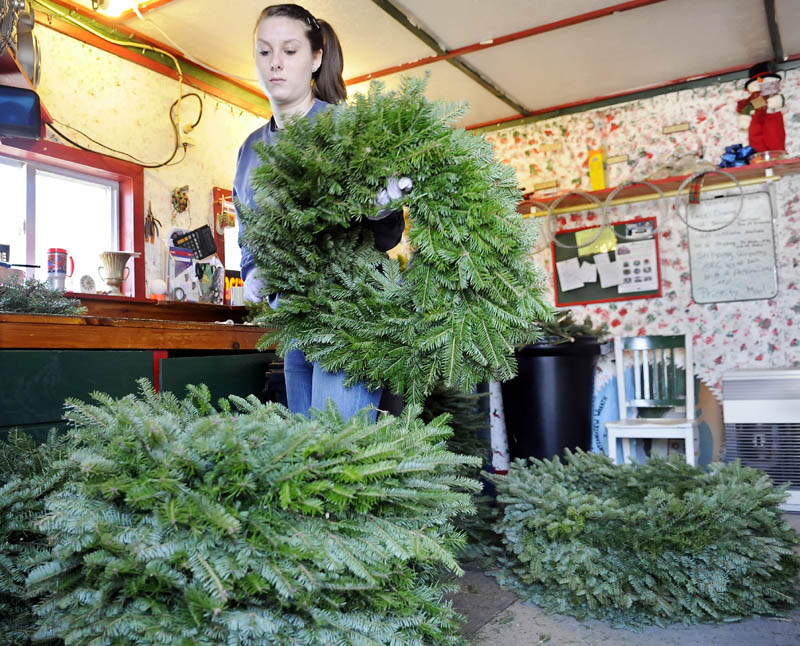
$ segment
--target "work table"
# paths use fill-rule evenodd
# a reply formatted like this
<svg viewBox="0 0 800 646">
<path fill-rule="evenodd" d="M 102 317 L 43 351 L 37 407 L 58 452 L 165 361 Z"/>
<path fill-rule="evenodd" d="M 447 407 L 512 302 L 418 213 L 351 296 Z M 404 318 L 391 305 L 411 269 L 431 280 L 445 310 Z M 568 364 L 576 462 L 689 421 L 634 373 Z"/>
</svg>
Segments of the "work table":
<svg viewBox="0 0 800 646">
<path fill-rule="evenodd" d="M 88 312 L 84 315 L 53 315 L 10 313 L 0 312 L 0 348 L 19 349 L 215 350 L 254 350 L 265 330 L 257 326 L 243 324 L 246 308 L 193 303 L 160 302 L 150 299 L 137 299 L 99 295 L 74 294 L 67 292 L 67 297 L 79 299 Z"/>
<path fill-rule="evenodd" d="M 189 303 L 142 301 L 121 297 L 100 297 L 66 294 L 81 299 L 88 312 L 83 315 L 50 315 L 0 312 L 0 363 L 11 377 L 0 391 L 0 440 L 10 428 L 18 427 L 43 440 L 49 429 L 66 427 L 62 419 L 64 401 L 73 397 L 87 402 L 97 389 L 114 397 L 121 397 L 137 391 L 139 380 L 145 377 L 158 391 L 169 391 L 184 397 L 186 385 L 203 383 L 210 389 L 213 400 L 233 394 L 240 396 L 262 395 L 274 353 L 257 351 L 256 345 L 265 332 L 265 328 L 242 324 L 245 308 Z"/>
<path fill-rule="evenodd" d="M 265 331 L 260 327 L 240 324 L 193 321 L 162 320 L 88 315 L 80 316 L 0 313 L 0 348 L 11 349 L 135 349 L 158 350 L 256 350 L 256 344 Z"/>
</svg>

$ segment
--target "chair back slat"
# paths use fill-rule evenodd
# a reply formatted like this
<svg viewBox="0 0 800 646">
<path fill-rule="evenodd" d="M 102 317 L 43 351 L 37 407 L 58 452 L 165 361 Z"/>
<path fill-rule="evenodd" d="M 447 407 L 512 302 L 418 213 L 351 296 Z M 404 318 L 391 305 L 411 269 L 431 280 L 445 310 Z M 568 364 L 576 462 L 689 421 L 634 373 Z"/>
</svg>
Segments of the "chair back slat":
<svg viewBox="0 0 800 646">
<path fill-rule="evenodd" d="M 615 337 L 615 356 L 617 360 L 618 383 L 624 384 L 624 356 L 628 353 L 632 358 L 633 374 L 633 391 L 619 394 L 621 417 L 626 417 L 628 407 L 683 407 L 687 407 L 687 417 L 694 417 L 689 413 L 693 406 L 686 406 L 687 399 L 693 401 L 693 368 L 690 348 L 686 348 L 685 344 L 692 342 L 682 335 L 671 336 Z M 676 348 L 685 352 L 685 367 L 682 375 L 676 363 Z M 691 387 L 687 380 L 692 380 Z"/>
<path fill-rule="evenodd" d="M 665 379 L 668 380 L 669 387 L 666 393 L 666 399 L 677 399 L 680 395 L 677 380 L 677 375 L 678 369 L 675 362 L 675 352 L 674 348 L 669 348 L 669 365 L 667 366 L 666 360 L 664 363 Z"/>
<path fill-rule="evenodd" d="M 653 378 L 653 387 L 647 399 L 659 399 L 662 385 L 662 379 L 660 378 L 660 374 L 658 360 L 659 350 L 663 357 L 663 349 L 656 348 L 651 352 L 652 356 L 649 368 L 652 370 Z"/>
</svg>

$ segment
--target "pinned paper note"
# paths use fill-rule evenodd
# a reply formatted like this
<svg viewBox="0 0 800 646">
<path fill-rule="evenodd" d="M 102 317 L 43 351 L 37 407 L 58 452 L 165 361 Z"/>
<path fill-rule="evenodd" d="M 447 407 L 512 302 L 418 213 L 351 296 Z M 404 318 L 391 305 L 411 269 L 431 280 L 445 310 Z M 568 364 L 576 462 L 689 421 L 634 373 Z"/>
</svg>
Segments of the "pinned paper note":
<svg viewBox="0 0 800 646">
<path fill-rule="evenodd" d="M 575 239 L 578 246 L 578 256 L 590 256 L 595 254 L 613 251 L 616 249 L 617 239 L 610 227 L 605 227 L 598 237 L 600 231 L 600 227 L 595 227 L 581 230 L 575 232 Z"/>
<path fill-rule="evenodd" d="M 616 261 L 612 261 L 607 253 L 598 254 L 593 257 L 596 268 L 599 275 L 601 288 L 607 288 L 616 286 L 621 282 L 621 278 L 619 270 L 619 266 Z"/>
<path fill-rule="evenodd" d="M 557 273 L 560 285 L 561 291 L 564 292 L 583 287 L 584 283 L 579 260 L 575 257 L 555 263 L 556 264 Z"/>
<path fill-rule="evenodd" d="M 581 270 L 581 275 L 584 283 L 592 283 L 597 281 L 597 267 L 593 263 L 586 261 L 587 262 L 582 262 L 580 266 Z"/>
<path fill-rule="evenodd" d="M 656 245 L 654 239 L 622 243 L 617 250 L 617 262 L 620 268 L 621 279 L 618 289 L 619 293 L 633 293 L 658 289 L 658 275 Z"/>
</svg>

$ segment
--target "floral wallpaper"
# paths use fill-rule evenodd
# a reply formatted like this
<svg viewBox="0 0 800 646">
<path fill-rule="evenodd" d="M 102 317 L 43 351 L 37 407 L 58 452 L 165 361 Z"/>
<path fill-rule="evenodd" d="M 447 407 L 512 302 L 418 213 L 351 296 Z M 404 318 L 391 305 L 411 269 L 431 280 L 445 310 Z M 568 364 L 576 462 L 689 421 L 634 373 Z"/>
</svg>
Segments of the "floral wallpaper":
<svg viewBox="0 0 800 646">
<path fill-rule="evenodd" d="M 706 304 L 698 304 L 692 299 L 687 228 L 675 215 L 674 201 L 670 198 L 665 216 L 663 204 L 655 201 L 622 206 L 610 210 L 611 222 L 643 217 L 658 217 L 662 297 L 603 303 L 571 307 L 578 321 L 588 314 L 595 323 L 607 322 L 613 334 L 633 335 L 687 333 L 693 338 L 696 374 L 720 399 L 722 376 L 727 370 L 800 367 L 800 176 L 788 176 L 775 183 L 777 210 L 773 217 L 779 292 L 774 299 Z M 747 132 L 738 129 L 735 103 L 746 95 L 740 82 L 707 86 L 488 133 L 497 157 L 514 168 L 521 186 L 528 192 L 539 182 L 558 180 L 558 191 L 590 190 L 587 151 L 604 146 L 608 160 L 627 155 L 627 160 L 607 166 L 607 185 L 613 187 L 627 181 L 694 172 L 702 163 L 717 165 L 726 146 L 747 141 Z M 787 102 L 783 110 L 789 157 L 800 156 L 800 70 L 786 72 L 782 89 Z M 574 214 L 559 218 L 561 228 L 586 226 L 598 221 L 599 211 Z M 602 386 L 613 370 L 609 355 L 601 359 L 596 387 Z M 552 277 L 551 255 L 548 248 L 535 255 Z M 688 130 L 662 135 L 662 127 L 688 123 Z"/>
</svg>

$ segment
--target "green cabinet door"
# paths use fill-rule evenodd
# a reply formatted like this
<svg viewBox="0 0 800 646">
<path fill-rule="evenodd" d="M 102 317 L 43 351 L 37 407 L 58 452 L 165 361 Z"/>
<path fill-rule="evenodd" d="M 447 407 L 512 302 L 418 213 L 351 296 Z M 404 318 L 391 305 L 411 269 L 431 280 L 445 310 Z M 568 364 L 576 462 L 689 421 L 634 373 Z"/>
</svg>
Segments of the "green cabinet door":
<svg viewBox="0 0 800 646">
<path fill-rule="evenodd" d="M 205 384 L 210 390 L 213 402 L 220 398 L 233 394 L 244 397 L 253 394 L 261 398 L 270 364 L 275 358 L 274 353 L 267 352 L 240 354 L 224 354 L 209 356 L 179 357 L 170 357 L 159 360 L 159 387 L 161 391 L 170 391 L 180 398 L 186 397 L 186 384 Z"/>
<path fill-rule="evenodd" d="M 4 438 L 10 428 L 19 427 L 30 432 L 37 437 L 44 437 L 50 427 L 63 428 L 64 401 L 69 397 L 91 402 L 91 392 L 100 391 L 118 398 L 138 390 L 137 379 L 144 378 L 153 379 L 153 364 L 152 353 L 148 351 L 82 350 L 0 350 L 0 369 L 5 376 L 0 391 L 0 437 Z"/>
</svg>

